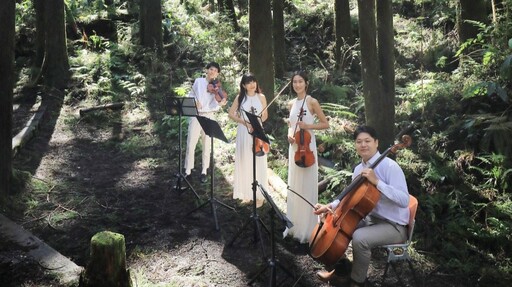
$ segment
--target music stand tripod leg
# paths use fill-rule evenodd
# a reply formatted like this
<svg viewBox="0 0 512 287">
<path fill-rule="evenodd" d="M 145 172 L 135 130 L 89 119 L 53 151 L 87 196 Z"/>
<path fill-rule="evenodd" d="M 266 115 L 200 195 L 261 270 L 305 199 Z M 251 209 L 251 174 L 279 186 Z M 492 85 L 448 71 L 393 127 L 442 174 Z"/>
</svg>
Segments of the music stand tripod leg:
<svg viewBox="0 0 512 287">
<path fill-rule="evenodd" d="M 254 227 L 253 240 L 254 243 L 259 242 L 263 257 L 266 257 L 265 253 L 265 249 L 263 243 L 263 239 L 262 235 L 261 226 L 269 233 L 269 231 L 261 219 L 258 215 L 257 210 L 255 196 L 253 194 L 253 210 L 251 215 L 238 231 L 235 235 L 227 245 L 229 247 L 233 246 L 234 242 L 239 238 L 248 226 L 252 223 Z M 257 180 L 253 184 L 254 187 L 258 185 Z M 252 191 L 255 195 L 255 190 Z"/>
<path fill-rule="evenodd" d="M 281 268 L 288 276 L 294 278 L 293 274 L 280 263 L 276 258 L 276 252 L 275 229 L 275 224 L 274 220 L 276 215 L 278 211 L 283 222 L 287 222 L 289 220 L 279 212 L 275 204 L 270 196 L 264 189 L 261 185 L 259 185 L 260 189 L 267 200 L 272 207 L 269 212 L 270 213 L 271 237 L 271 257 L 267 261 L 267 265 L 262 268 L 257 274 L 248 284 L 251 284 L 264 272 L 269 268 L 270 268 L 269 286 L 275 287 L 277 282 L 277 267 Z"/>
<path fill-rule="evenodd" d="M 193 210 L 188 213 L 189 214 L 195 211 L 200 209 L 208 204 L 210 204 L 215 223 L 216 230 L 220 229 L 218 222 L 217 213 L 217 204 L 218 204 L 234 211 L 235 209 L 232 207 L 219 201 L 219 200 L 214 197 L 214 175 L 215 171 L 214 154 L 214 144 L 213 146 L 214 137 L 221 138 L 225 138 L 223 134 L 219 135 L 215 134 L 214 130 L 218 133 L 222 133 L 218 124 L 218 123 L 210 119 L 202 117 L 197 117 L 202 127 L 205 132 L 210 138 L 211 143 L 210 156 L 210 164 L 211 168 L 210 177 L 210 188 L 209 199 L 205 202 Z"/>
<path fill-rule="evenodd" d="M 181 194 L 188 188 L 193 192 L 197 199 L 201 199 L 198 194 L 186 178 L 182 171 L 182 117 L 185 113 L 184 111 L 186 108 L 189 112 L 191 107 L 195 107 L 195 101 L 193 98 L 175 97 L 170 98 L 170 104 L 166 104 L 167 113 L 170 115 L 174 114 L 174 111 L 176 111 L 178 115 L 179 125 L 178 139 L 179 143 L 178 148 L 179 149 L 178 172 L 175 177 L 177 177 L 175 185 L 173 189 Z M 187 186 L 182 186 L 183 180 Z M 185 101 L 189 101 L 186 104 Z M 188 115 L 193 115 L 192 113 Z M 197 115 L 197 109 L 196 112 Z"/>
<path fill-rule="evenodd" d="M 253 242 L 255 243 L 259 241 L 261 246 L 263 256 L 265 257 L 265 252 L 262 240 L 262 235 L 260 225 L 265 229 L 267 233 L 270 233 L 268 229 L 263 223 L 257 212 L 256 200 L 257 200 L 256 194 L 257 190 L 258 182 L 256 178 L 256 154 L 253 148 L 252 156 L 253 164 L 252 169 L 253 167 L 253 178 L 252 189 L 253 193 L 252 212 L 251 216 L 234 237 L 228 244 L 228 246 L 232 246 L 236 240 L 242 233 L 249 224 L 249 223 L 253 222 L 254 226 L 254 237 Z M 256 143 L 256 138 L 253 134 L 253 147 Z"/>
</svg>

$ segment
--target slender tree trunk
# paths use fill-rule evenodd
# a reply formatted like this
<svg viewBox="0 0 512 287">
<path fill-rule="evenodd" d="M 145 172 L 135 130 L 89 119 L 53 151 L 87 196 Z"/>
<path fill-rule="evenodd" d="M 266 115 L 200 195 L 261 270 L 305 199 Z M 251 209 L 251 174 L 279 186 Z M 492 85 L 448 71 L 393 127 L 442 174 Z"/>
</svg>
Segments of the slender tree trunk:
<svg viewBox="0 0 512 287">
<path fill-rule="evenodd" d="M 141 45 L 148 48 L 156 49 L 159 54 L 162 53 L 163 49 L 162 32 L 163 34 L 162 25 L 162 11 L 161 0 L 146 0 L 140 2 L 140 21 Z"/>
<path fill-rule="evenodd" d="M 274 67 L 273 48 L 272 31 L 271 0 L 249 0 L 249 65 L 250 71 L 254 73 L 264 93 L 267 97 L 272 97 L 274 90 Z M 272 110 L 269 111 L 271 114 Z"/>
<path fill-rule="evenodd" d="M 7 195 L 11 192 L 10 188 L 12 179 L 12 128 L 13 124 L 12 115 L 13 97 L 14 75 L 14 59 L 15 25 L 15 0 L 0 1 L 0 39 L 2 39 L 2 45 L 0 45 L 0 137 L 0 203 L 3 203 Z"/>
<path fill-rule="evenodd" d="M 335 56 L 336 68 L 345 68 L 341 64 L 342 58 L 341 60 L 342 49 L 345 44 L 352 45 L 354 44 L 354 39 L 352 31 L 351 23 L 350 10 L 349 0 L 335 0 L 335 39 L 336 47 Z"/>
<path fill-rule="evenodd" d="M 393 144 L 394 137 L 395 109 L 395 69 L 394 65 L 395 61 L 394 50 L 394 36 L 393 21 L 392 0 L 377 0 L 377 15 L 378 47 L 378 51 L 383 91 L 380 96 L 383 109 L 382 108 L 376 119 L 379 124 L 380 142 L 384 149 Z"/>
<path fill-rule="evenodd" d="M 233 0 L 226 0 L 226 5 L 228 12 L 227 10 L 228 15 L 231 20 L 233 27 L 236 32 L 239 32 L 240 29 L 237 20 L 237 18 L 234 6 Z"/>
<path fill-rule="evenodd" d="M 42 66 L 42 73 L 44 81 L 46 85 L 60 89 L 65 87 L 69 79 L 70 75 L 66 41 L 65 18 L 65 13 L 64 0 L 56 0 L 52 1 L 44 1 L 45 37 L 45 54 Z"/>
<path fill-rule="evenodd" d="M 273 0 L 273 25 L 274 47 L 275 71 L 275 78 L 281 78 L 284 76 L 286 69 L 286 51 L 285 42 L 284 19 L 283 11 L 284 7 L 284 0 Z"/>
<path fill-rule="evenodd" d="M 34 62 L 34 73 L 35 74 L 31 75 L 32 79 L 37 81 L 37 77 L 39 74 L 43 63 L 45 48 L 45 19 L 44 0 L 33 0 L 33 4 L 35 12 L 36 26 L 36 33 L 35 48 L 36 50 Z"/>
</svg>

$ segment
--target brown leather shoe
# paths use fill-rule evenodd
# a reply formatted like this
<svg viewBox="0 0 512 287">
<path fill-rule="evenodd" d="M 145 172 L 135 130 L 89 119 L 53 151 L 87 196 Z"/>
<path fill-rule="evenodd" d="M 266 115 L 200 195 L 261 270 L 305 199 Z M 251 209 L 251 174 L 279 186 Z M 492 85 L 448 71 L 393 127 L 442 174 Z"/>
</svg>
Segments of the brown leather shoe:
<svg viewBox="0 0 512 287">
<path fill-rule="evenodd" d="M 324 282 L 328 282 L 330 279 L 334 274 L 335 270 L 330 271 L 322 270 L 323 271 L 318 271 L 316 274 L 318 279 Z"/>
<path fill-rule="evenodd" d="M 334 285 L 334 286 L 345 285 L 350 282 L 350 278 L 341 276 L 335 274 L 335 270 L 329 271 L 327 271 L 323 270 L 325 271 L 320 271 L 316 273 L 318 279 L 322 281 L 327 283 L 327 282 Z"/>
</svg>

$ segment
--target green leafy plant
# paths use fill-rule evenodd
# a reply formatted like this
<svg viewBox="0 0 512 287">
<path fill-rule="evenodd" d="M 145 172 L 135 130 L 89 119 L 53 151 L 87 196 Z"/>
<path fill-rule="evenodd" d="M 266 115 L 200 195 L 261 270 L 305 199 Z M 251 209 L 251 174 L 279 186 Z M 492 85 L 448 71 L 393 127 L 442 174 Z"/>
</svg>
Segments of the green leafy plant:
<svg viewBox="0 0 512 287">
<path fill-rule="evenodd" d="M 505 157 L 500 154 L 491 153 L 493 154 L 483 154 L 474 158 L 480 162 L 478 165 L 473 165 L 469 167 L 469 169 L 478 172 L 483 178 L 483 187 L 491 188 L 500 190 L 504 193 L 511 185 L 510 179 L 512 172 L 512 168 L 507 169 L 504 165 Z"/>
</svg>

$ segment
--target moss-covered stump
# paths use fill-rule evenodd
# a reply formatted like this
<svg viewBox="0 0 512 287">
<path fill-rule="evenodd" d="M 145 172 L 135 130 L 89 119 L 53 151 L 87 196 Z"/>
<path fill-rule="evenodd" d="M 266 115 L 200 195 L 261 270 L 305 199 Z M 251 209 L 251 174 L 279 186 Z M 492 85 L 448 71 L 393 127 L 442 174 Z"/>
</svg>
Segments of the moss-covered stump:
<svg viewBox="0 0 512 287">
<path fill-rule="evenodd" d="M 126 268 L 126 253 L 125 240 L 124 235 L 107 231 L 96 233 L 91 239 L 90 254 L 90 259 L 85 271 L 82 274 L 80 281 L 80 287 L 132 287 L 129 272 Z"/>
</svg>

